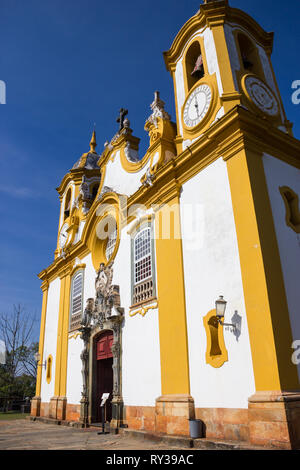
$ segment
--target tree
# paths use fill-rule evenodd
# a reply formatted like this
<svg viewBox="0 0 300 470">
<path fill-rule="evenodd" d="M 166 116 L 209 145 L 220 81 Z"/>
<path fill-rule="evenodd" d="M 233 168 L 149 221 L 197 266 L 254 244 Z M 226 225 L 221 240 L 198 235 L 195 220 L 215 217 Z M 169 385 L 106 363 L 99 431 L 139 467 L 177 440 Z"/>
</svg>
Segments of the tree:
<svg viewBox="0 0 300 470">
<path fill-rule="evenodd" d="M 34 384 L 36 379 L 37 366 L 34 359 L 34 354 L 38 348 L 38 343 L 32 341 L 33 326 L 35 322 L 35 318 L 28 314 L 22 306 L 19 304 L 13 306 L 13 314 L 0 314 L 0 336 L 4 340 L 6 348 L 6 364 L 0 367 L 0 395 L 8 397 L 18 397 L 22 398 L 30 392 L 31 396 L 34 394 Z"/>
</svg>

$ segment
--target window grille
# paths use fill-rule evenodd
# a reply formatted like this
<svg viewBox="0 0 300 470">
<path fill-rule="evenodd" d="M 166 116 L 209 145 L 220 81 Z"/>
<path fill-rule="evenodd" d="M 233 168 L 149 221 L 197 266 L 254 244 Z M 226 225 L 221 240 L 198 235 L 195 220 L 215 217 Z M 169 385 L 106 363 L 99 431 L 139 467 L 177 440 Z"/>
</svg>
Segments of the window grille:
<svg viewBox="0 0 300 470">
<path fill-rule="evenodd" d="M 151 228 L 147 227 L 138 232 L 133 241 L 134 258 L 133 281 L 133 305 L 145 302 L 152 299 L 154 296 L 153 269 L 153 256 L 152 251 Z"/>
<path fill-rule="evenodd" d="M 108 237 L 108 239 L 106 247 L 105 254 L 107 261 L 109 261 L 112 255 L 113 254 L 117 239 L 117 229 L 116 229 L 112 231 Z"/>
<path fill-rule="evenodd" d="M 82 311 L 82 302 L 83 274 L 80 270 L 73 278 L 72 283 L 71 307 L 70 330 L 75 330 L 79 328 L 81 323 Z"/>
</svg>

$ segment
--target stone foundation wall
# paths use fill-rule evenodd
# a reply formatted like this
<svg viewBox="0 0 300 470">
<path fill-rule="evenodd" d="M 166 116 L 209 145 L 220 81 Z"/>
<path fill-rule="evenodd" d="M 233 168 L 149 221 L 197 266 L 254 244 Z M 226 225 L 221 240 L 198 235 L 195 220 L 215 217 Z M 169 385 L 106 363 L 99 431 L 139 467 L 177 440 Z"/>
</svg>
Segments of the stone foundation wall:
<svg viewBox="0 0 300 470">
<path fill-rule="evenodd" d="M 195 413 L 195 418 L 203 421 L 204 425 L 204 431 L 205 437 L 209 438 L 229 440 L 248 441 L 249 437 L 248 409 L 233 409 L 211 408 L 196 408 Z"/>
<path fill-rule="evenodd" d="M 158 415 L 156 407 L 147 407 L 125 406 L 125 421 L 129 428 L 133 429 L 166 434 L 175 435 L 189 436 L 189 419 L 185 416 L 186 412 L 186 408 L 174 405 L 165 408 L 165 415 L 161 411 Z M 240 409 L 208 409 L 210 408 L 195 409 L 195 418 L 203 421 L 204 425 L 204 436 L 208 438 L 242 441 L 249 441 L 248 410 Z"/>
<path fill-rule="evenodd" d="M 63 414 L 58 408 L 56 412 L 54 409 L 53 402 L 51 403 L 42 402 L 40 405 L 40 412 L 39 416 L 47 418 L 57 419 L 69 421 L 79 421 L 80 417 L 80 405 L 74 404 L 66 404 L 66 408 Z M 32 408 L 31 415 L 33 416 L 37 416 Z"/>
<path fill-rule="evenodd" d="M 203 422 L 204 430 L 203 437 L 210 439 L 220 439 L 234 441 L 247 441 L 251 444 L 282 449 L 298 449 L 300 445 L 300 392 L 275 392 L 258 392 L 249 399 L 248 409 L 194 408 L 194 403 L 192 397 L 185 395 L 168 395 L 160 397 L 156 400 L 155 406 L 124 406 L 123 421 L 130 429 L 163 434 L 183 436 L 189 436 L 189 419 L 199 419 Z M 52 397 L 50 403 L 40 402 L 39 396 L 32 399 L 31 415 L 60 420 L 79 422 L 81 404 L 68 404 L 65 397 Z"/>
</svg>

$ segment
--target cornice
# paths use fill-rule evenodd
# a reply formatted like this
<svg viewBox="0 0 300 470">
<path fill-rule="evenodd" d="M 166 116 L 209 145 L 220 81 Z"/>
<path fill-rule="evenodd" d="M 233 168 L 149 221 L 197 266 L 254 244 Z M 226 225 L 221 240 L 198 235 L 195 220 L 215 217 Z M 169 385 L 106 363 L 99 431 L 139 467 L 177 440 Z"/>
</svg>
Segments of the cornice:
<svg viewBox="0 0 300 470">
<path fill-rule="evenodd" d="M 134 204 L 142 204 L 147 207 L 164 204 L 180 195 L 182 185 L 220 157 L 226 160 L 234 156 L 241 150 L 252 150 L 261 154 L 266 153 L 300 169 L 300 141 L 276 128 L 268 120 L 254 114 L 241 106 L 236 106 L 216 122 L 198 139 L 177 156 L 173 158 L 158 169 L 154 174 L 155 178 L 152 186 L 142 186 L 131 196 L 127 200 L 127 210 Z M 67 274 L 76 257 L 81 259 L 89 253 L 88 240 L 93 230 L 97 208 L 103 204 L 108 203 L 119 204 L 122 195 L 114 193 L 105 193 L 88 214 L 86 225 L 83 232 L 81 240 L 67 249 L 66 258 L 59 257 L 48 267 L 39 274 L 39 278 L 45 282 Z"/>
<path fill-rule="evenodd" d="M 99 176 L 100 178 L 101 171 L 100 173 L 100 168 L 98 169 L 92 169 L 78 168 L 76 169 L 71 169 L 63 178 L 60 184 L 56 189 L 60 196 L 62 196 L 66 188 L 70 181 L 72 181 L 76 184 L 80 184 L 82 180 L 82 176 L 85 175 L 89 178 L 93 177 L 94 176 Z"/>
</svg>

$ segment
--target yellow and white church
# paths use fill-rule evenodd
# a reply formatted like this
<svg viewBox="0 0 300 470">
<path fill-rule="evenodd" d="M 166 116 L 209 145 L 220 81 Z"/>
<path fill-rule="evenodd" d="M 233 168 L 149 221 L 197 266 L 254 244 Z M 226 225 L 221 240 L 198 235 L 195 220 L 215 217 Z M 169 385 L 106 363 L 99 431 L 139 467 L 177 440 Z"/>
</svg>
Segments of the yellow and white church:
<svg viewBox="0 0 300 470">
<path fill-rule="evenodd" d="M 125 108 L 120 110 L 119 129 L 100 155 L 96 151 L 96 134 L 92 135 L 90 148 L 64 177 L 57 189 L 60 201 L 57 244 L 53 263 L 40 273 L 43 295 L 36 394 L 32 401 L 31 415 L 57 422 L 68 421 L 85 427 L 101 421 L 101 398 L 103 393 L 110 393 L 106 408 L 106 419 L 114 431 L 122 427 L 154 433 L 189 436 L 189 420 L 198 419 L 203 422 L 204 434 L 208 438 L 247 441 L 253 444 L 289 449 L 300 446 L 300 357 L 296 349 L 300 336 L 300 291 L 299 287 L 300 229 L 299 194 L 300 142 L 293 137 L 292 124 L 287 120 L 271 61 L 273 34 L 265 32 L 249 15 L 230 6 L 227 0 L 206 0 L 195 15 L 184 24 L 163 58 L 173 79 L 177 123 L 172 122 L 159 93 L 155 92 L 150 115 L 145 124 L 149 137 L 149 146 L 144 156 L 139 156 L 139 139 L 133 135 Z"/>
</svg>

